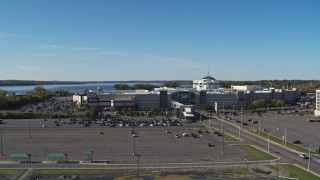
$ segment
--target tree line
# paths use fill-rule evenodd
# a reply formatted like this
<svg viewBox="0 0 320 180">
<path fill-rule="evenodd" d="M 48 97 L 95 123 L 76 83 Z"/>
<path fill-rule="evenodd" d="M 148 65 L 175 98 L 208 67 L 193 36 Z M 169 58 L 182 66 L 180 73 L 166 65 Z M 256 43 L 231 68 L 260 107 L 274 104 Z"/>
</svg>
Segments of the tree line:
<svg viewBox="0 0 320 180">
<path fill-rule="evenodd" d="M 82 84 L 85 82 L 71 81 L 43 81 L 27 80 L 0 80 L 0 86 L 16 86 L 33 85 L 37 85 L 35 86 L 43 85 L 47 85 L 64 84 Z"/>
<path fill-rule="evenodd" d="M 28 92 L 26 95 L 22 96 L 17 95 L 14 93 L 8 93 L 8 92 L 4 90 L 0 90 L 0 110 L 8 109 L 12 109 L 25 105 L 40 102 L 42 102 L 54 96 L 64 96 L 69 95 L 69 92 L 64 90 L 50 91 L 40 86 L 36 86 L 33 91 Z"/>
<path fill-rule="evenodd" d="M 120 83 L 119 84 L 115 84 L 114 87 L 117 90 L 132 90 L 143 89 L 151 91 L 155 88 L 159 87 L 152 84 L 146 83 L 139 83 L 132 86 L 127 85 L 129 84 Z M 162 87 L 176 88 L 183 84 L 192 84 L 192 82 L 190 81 L 166 81 L 168 82 L 164 82 L 159 86 Z"/>
<path fill-rule="evenodd" d="M 136 84 L 132 86 L 130 86 L 127 84 L 115 84 L 114 87 L 116 90 L 132 90 L 143 89 L 151 91 L 155 88 L 159 86 L 156 86 L 152 84 L 142 83 L 138 83 L 140 84 Z"/>
<path fill-rule="evenodd" d="M 264 88 L 267 88 L 272 87 L 280 89 L 283 88 L 287 88 L 288 85 L 291 85 L 291 87 L 296 88 L 306 93 L 314 93 L 316 89 L 318 89 L 320 86 L 320 81 L 318 80 L 258 80 L 256 81 L 222 81 L 220 82 L 222 87 L 227 88 L 231 88 L 231 85 L 260 85 Z"/>
</svg>

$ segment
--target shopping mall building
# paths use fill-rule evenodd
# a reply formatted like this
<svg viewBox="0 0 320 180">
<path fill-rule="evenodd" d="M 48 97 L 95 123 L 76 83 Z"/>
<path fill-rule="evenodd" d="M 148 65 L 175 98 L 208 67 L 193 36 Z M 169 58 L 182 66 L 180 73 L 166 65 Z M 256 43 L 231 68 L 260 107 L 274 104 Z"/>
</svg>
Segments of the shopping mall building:
<svg viewBox="0 0 320 180">
<path fill-rule="evenodd" d="M 166 109 L 171 108 L 179 109 L 181 113 L 187 116 L 193 112 L 194 108 L 200 107 L 201 105 L 205 105 L 219 108 L 229 109 L 233 108 L 236 109 L 245 108 L 255 100 L 263 99 L 268 100 L 283 100 L 288 103 L 294 103 L 299 100 L 301 92 L 296 89 L 276 89 L 272 88 L 266 89 L 262 89 L 261 86 L 233 86 L 229 89 L 223 88 L 220 87 L 220 82 L 211 76 L 206 76 L 201 79 L 193 81 L 193 88 L 169 88 L 163 87 L 157 88 L 152 91 L 142 90 L 112 90 L 104 91 L 100 89 L 90 91 L 87 96 L 75 95 L 73 100 L 79 103 L 86 103 L 90 106 L 96 106 L 102 108 L 115 107 L 119 109 L 126 107 L 130 107 L 135 110 L 140 110 L 154 108 Z"/>
</svg>

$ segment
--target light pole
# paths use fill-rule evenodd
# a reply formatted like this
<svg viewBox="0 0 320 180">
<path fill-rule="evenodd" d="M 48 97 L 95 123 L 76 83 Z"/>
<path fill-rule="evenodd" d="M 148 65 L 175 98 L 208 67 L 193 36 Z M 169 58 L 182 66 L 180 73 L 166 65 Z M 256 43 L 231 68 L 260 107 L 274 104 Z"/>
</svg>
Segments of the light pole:
<svg viewBox="0 0 320 180">
<path fill-rule="evenodd" d="M 278 119 L 277 117 L 278 121 L 278 125 L 277 130 L 279 130 L 279 114 L 280 112 L 278 110 Z"/>
<path fill-rule="evenodd" d="M 143 155 L 135 154 L 134 155 L 136 158 L 137 156 L 137 162 L 138 160 L 137 165 L 137 170 L 138 180 L 139 180 L 139 168 L 140 160 L 140 156 L 141 156 Z"/>
<path fill-rule="evenodd" d="M 313 145 L 312 143 L 309 147 L 309 151 L 308 162 L 308 174 L 310 171 L 310 163 L 311 155 L 310 153 L 311 149 L 312 144 Z"/>
<path fill-rule="evenodd" d="M 269 137 L 271 132 L 269 132 L 268 135 L 268 154 L 269 152 L 269 147 L 270 141 Z"/>
<path fill-rule="evenodd" d="M 132 135 L 133 141 L 133 154 L 135 157 L 136 152 L 135 154 L 135 136 L 136 138 L 135 134 Z"/>
<path fill-rule="evenodd" d="M 2 136 L 2 128 L 0 128 L 0 132 L 1 136 L 0 138 L 1 142 L 1 156 L 3 156 L 3 149 Z"/>
<path fill-rule="evenodd" d="M 279 160 L 278 156 L 280 152 L 273 152 L 277 154 L 277 180 L 278 180 L 279 176 L 278 174 L 279 170 L 278 165 L 278 160 Z"/>
<path fill-rule="evenodd" d="M 241 122 L 241 127 L 242 125 L 242 114 L 243 112 L 241 110 L 240 114 Z"/>
<path fill-rule="evenodd" d="M 224 127 L 222 125 L 222 139 L 223 137 L 222 146 L 222 154 L 224 154 Z"/>
<path fill-rule="evenodd" d="M 260 118 L 259 120 L 259 134 L 260 136 L 261 127 L 260 122 Z"/>
<path fill-rule="evenodd" d="M 241 126 L 239 124 L 239 142 L 241 139 Z"/>
<path fill-rule="evenodd" d="M 223 114 L 225 117 L 225 112 L 224 103 L 223 104 Z"/>
<path fill-rule="evenodd" d="M 284 139 L 285 141 L 285 145 L 286 147 L 287 140 L 286 131 L 286 127 L 285 130 L 285 135 Z"/>
<path fill-rule="evenodd" d="M 31 140 L 31 131 L 30 122 L 30 118 L 28 122 L 29 126 L 29 137 Z"/>
</svg>

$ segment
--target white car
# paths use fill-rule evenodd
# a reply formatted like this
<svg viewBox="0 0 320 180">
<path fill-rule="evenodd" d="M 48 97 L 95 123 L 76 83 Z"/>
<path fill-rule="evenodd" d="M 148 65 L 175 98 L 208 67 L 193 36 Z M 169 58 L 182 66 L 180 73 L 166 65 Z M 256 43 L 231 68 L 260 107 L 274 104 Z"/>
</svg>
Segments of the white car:
<svg viewBox="0 0 320 180">
<path fill-rule="evenodd" d="M 306 154 L 300 153 L 299 152 L 299 157 L 303 158 L 304 159 L 308 159 L 309 158 Z"/>
</svg>

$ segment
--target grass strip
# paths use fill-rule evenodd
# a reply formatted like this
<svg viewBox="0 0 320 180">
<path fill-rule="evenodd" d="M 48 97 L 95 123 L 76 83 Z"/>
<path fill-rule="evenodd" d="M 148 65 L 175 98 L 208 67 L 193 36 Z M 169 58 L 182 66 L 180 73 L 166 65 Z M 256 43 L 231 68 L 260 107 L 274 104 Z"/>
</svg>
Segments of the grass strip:
<svg viewBox="0 0 320 180">
<path fill-rule="evenodd" d="M 17 169 L 0 169 L 0 175 L 11 176 L 15 175 L 21 172 L 20 168 L 19 170 Z"/>
<path fill-rule="evenodd" d="M 296 151 L 305 153 L 309 153 L 309 150 L 301 146 L 291 143 L 287 141 L 286 143 L 281 139 L 277 137 L 270 135 L 269 138 L 270 141 L 277 143 L 292 149 Z M 254 130 L 250 129 L 252 130 L 248 130 L 248 131 L 257 135 L 266 139 L 268 139 L 268 134 L 264 132 L 260 131 L 260 134 L 259 131 Z M 311 153 L 316 153 L 313 151 L 311 151 Z"/>
<path fill-rule="evenodd" d="M 124 170 L 110 169 L 36 169 L 34 170 L 33 171 L 33 176 L 46 175 L 62 175 L 60 174 L 68 175 L 72 175 L 89 174 L 102 174 L 111 173 L 115 173 L 123 171 Z"/>
<path fill-rule="evenodd" d="M 276 157 L 270 154 L 258 149 L 253 146 L 249 145 L 233 145 L 239 147 L 245 150 L 251 154 L 251 156 L 246 159 L 250 161 L 269 160 L 273 160 L 277 158 Z"/>
<path fill-rule="evenodd" d="M 288 171 L 289 171 L 289 177 L 291 178 L 295 178 L 304 180 L 305 179 L 316 180 L 320 180 L 320 177 L 315 175 L 311 173 L 309 173 L 305 170 L 295 165 L 291 164 L 279 164 L 279 167 L 284 169 Z M 276 170 L 276 166 L 269 165 L 269 167 L 275 170 Z"/>
<path fill-rule="evenodd" d="M 226 133 L 223 133 L 224 137 L 228 140 L 226 141 L 238 141 L 240 140 L 231 135 Z"/>
<path fill-rule="evenodd" d="M 146 173 L 140 174 L 140 178 L 142 179 L 163 180 L 176 180 L 205 179 L 219 179 L 230 178 L 234 179 L 239 178 L 247 178 L 251 179 L 256 176 L 253 173 L 247 169 L 246 169 L 240 168 L 242 169 L 231 169 L 219 170 L 199 171 L 195 172 L 195 171 L 174 172 L 170 172 L 160 173 L 159 172 L 155 173 Z M 137 179 L 137 175 L 127 175 L 115 178 L 117 180 L 126 180 Z"/>
</svg>

